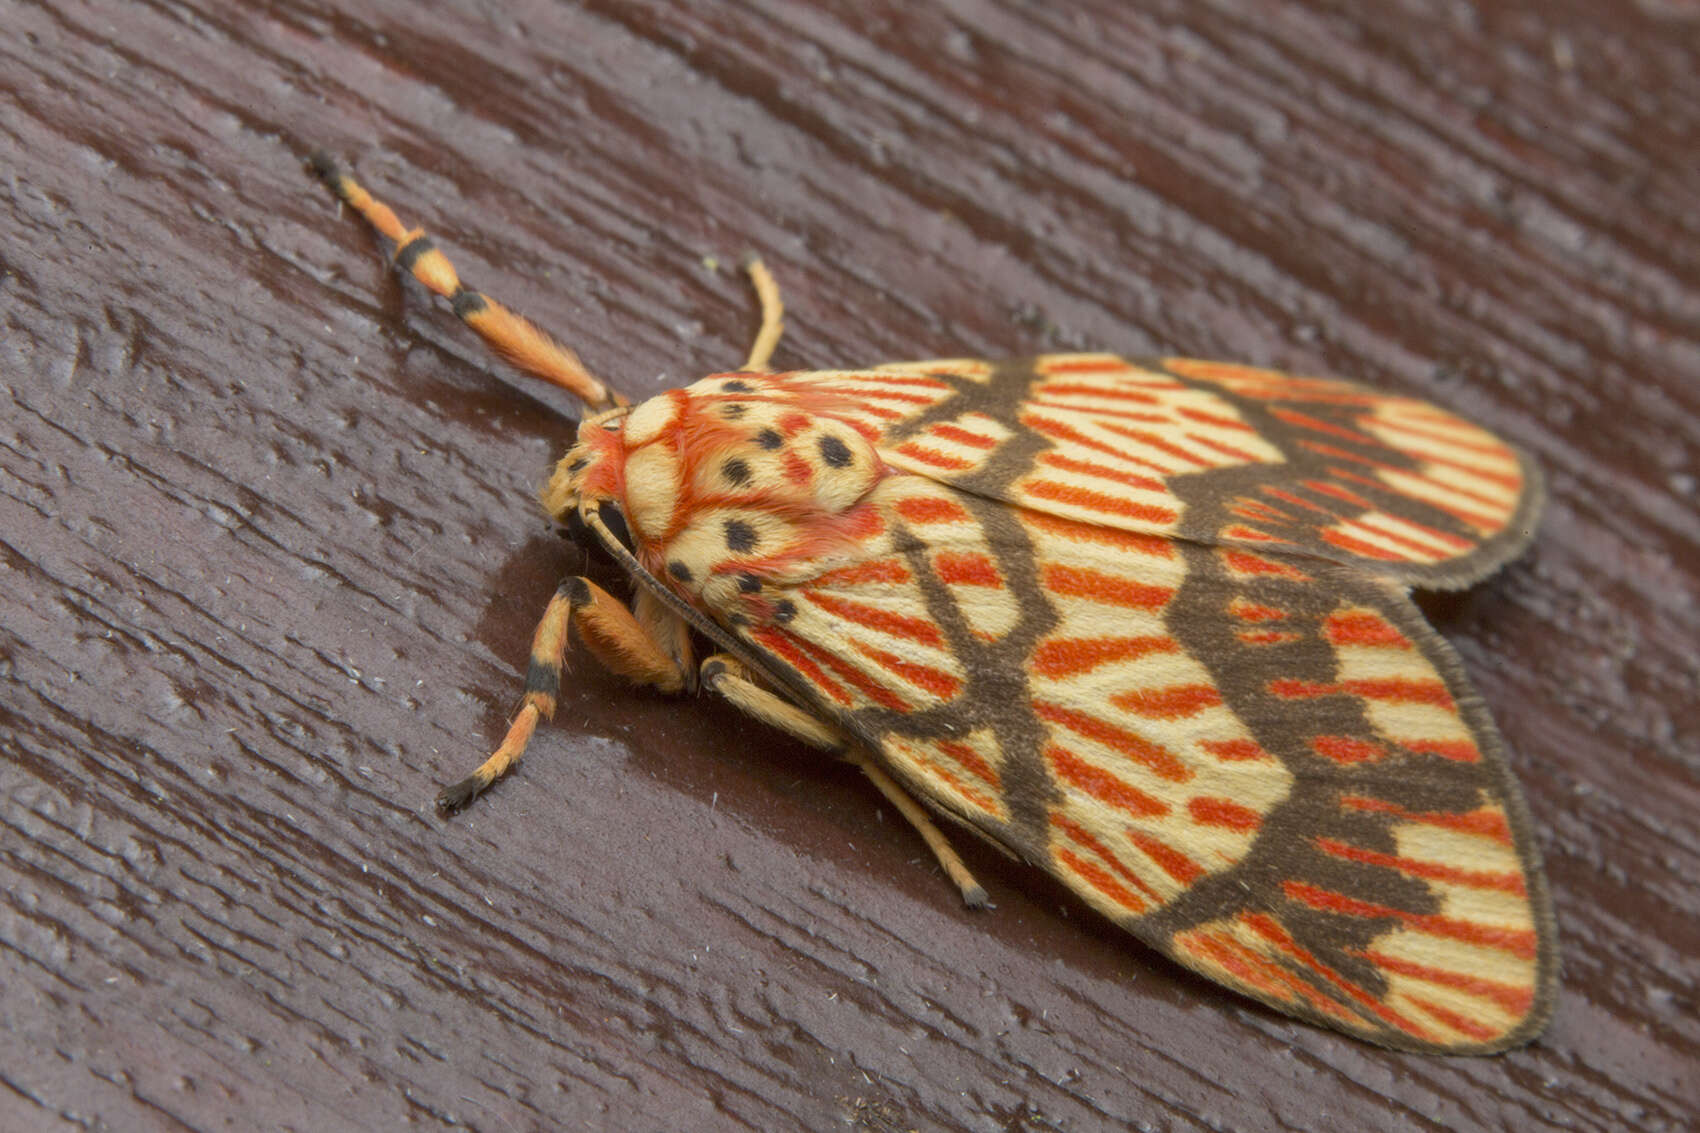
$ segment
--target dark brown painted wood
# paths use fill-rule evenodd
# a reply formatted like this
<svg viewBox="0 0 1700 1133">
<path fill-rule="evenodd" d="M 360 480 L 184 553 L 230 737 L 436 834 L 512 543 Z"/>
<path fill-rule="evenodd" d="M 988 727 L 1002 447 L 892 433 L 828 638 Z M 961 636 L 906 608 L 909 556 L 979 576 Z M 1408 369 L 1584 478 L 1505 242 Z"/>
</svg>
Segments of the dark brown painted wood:
<svg viewBox="0 0 1700 1133">
<path fill-rule="evenodd" d="M 1700 1100 L 1699 784 L 1700 444 L 1700 25 L 1694 4 L 1423 0 L 1389 3 L 651 2 L 257 3 L 0 0 L 0 815 L 0 1128 L 428 1128 L 1315 1129 L 1682 1128 Z M 792 308 L 779 362 L 797 367 L 1083 347 L 1205 355 L 1348 376 L 1444 402 L 1533 450 L 1549 473 L 1554 501 L 1532 554 L 1480 588 L 1426 605 L 1465 658 L 1512 748 L 1545 848 L 1564 939 L 1564 994 L 1550 1032 L 1532 1048 L 1484 1061 L 1399 1056 L 1268 1014 L 1151 956 L 1030 871 L 965 845 L 998 908 L 964 911 L 911 832 L 854 776 L 712 704 L 629 693 L 583 662 L 521 773 L 456 821 L 438 821 L 427 801 L 495 742 L 518 695 L 530 626 L 575 554 L 546 529 L 530 495 L 572 432 L 560 400 L 511 380 L 441 309 L 387 273 L 373 239 L 304 172 L 303 155 L 322 144 L 441 240 L 473 282 L 531 312 L 638 395 L 738 362 L 755 322 L 737 255 L 765 251 Z"/>
</svg>

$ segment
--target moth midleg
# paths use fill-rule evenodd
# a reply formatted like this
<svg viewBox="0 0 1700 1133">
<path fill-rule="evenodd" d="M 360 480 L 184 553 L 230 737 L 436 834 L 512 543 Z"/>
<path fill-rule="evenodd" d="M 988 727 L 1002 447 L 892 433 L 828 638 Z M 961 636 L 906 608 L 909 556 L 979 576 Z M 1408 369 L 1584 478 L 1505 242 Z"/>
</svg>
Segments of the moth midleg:
<svg viewBox="0 0 1700 1133">
<path fill-rule="evenodd" d="M 812 746 L 837 754 L 845 753 L 849 745 L 846 737 L 826 723 L 752 679 L 743 663 L 730 654 L 718 653 L 705 659 L 700 670 L 701 682 L 750 715 Z"/>
<path fill-rule="evenodd" d="M 480 292 L 464 287 L 449 259 L 420 228 L 407 229 L 393 211 L 337 167 L 333 159 L 321 152 L 310 158 L 314 170 L 340 200 L 362 215 L 381 235 L 395 243 L 394 262 L 431 291 L 451 301 L 454 313 L 486 342 L 486 346 L 520 371 L 569 390 L 595 411 L 628 403 L 588 372 L 576 355 L 533 323 Z"/>
<path fill-rule="evenodd" d="M 565 652 L 574 622 L 587 649 L 606 668 L 637 683 L 655 685 L 661 692 L 678 692 L 684 687 L 686 673 L 662 644 L 657 642 L 636 616 L 600 587 L 582 577 L 568 577 L 558 586 L 534 632 L 522 705 L 501 744 L 470 776 L 440 791 L 435 802 L 444 810 L 459 809 L 513 767 L 521 759 L 541 719 L 552 718 L 556 706 Z"/>
<path fill-rule="evenodd" d="M 742 371 L 761 371 L 766 369 L 783 331 L 783 305 L 777 285 L 769 271 L 759 257 L 751 256 L 745 265 L 757 294 L 761 312 L 761 324 Z"/>
<path fill-rule="evenodd" d="M 701 671 L 702 682 L 754 717 L 812 745 L 841 754 L 864 772 L 877 788 L 916 829 L 971 909 L 986 907 L 988 896 L 922 806 L 870 757 L 855 747 L 837 730 L 751 679 L 741 662 L 727 654 L 717 654 L 705 659 Z"/>
</svg>

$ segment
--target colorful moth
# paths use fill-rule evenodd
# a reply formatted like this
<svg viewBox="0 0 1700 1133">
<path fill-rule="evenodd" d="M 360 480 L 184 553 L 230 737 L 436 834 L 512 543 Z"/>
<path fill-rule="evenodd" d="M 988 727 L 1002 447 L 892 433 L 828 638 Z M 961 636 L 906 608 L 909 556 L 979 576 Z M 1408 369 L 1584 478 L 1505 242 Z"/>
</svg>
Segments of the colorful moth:
<svg viewBox="0 0 1700 1133">
<path fill-rule="evenodd" d="M 972 905 L 985 894 L 914 799 L 1057 876 L 1089 904 L 1171 958 L 1275 1009 L 1393 1047 L 1437 1053 L 1492 1053 L 1531 1040 L 1550 1017 L 1556 982 L 1555 932 L 1529 820 L 1493 724 L 1455 657 L 1407 598 L 1408 587 L 1462 588 L 1514 557 L 1530 540 L 1542 492 L 1534 465 L 1492 434 L 1430 404 L 1348 384 L 1212 362 L 1074 354 L 996 362 L 960 358 L 821 372 L 767 372 L 782 312 L 770 276 L 752 262 L 764 323 L 747 365 L 631 406 L 539 329 L 460 282 L 445 256 L 322 156 L 314 165 L 336 194 L 397 244 L 396 259 L 517 368 L 570 389 L 592 410 L 541 495 L 548 514 L 620 562 L 636 584 L 629 608 L 584 577 L 563 581 L 536 630 L 523 706 L 497 753 L 438 800 L 457 808 L 511 767 L 555 704 L 570 631 L 610 670 L 671 693 L 707 686 L 767 723 L 858 763 L 914 824 Z M 697 665 L 698 638 L 715 651 Z"/>
</svg>

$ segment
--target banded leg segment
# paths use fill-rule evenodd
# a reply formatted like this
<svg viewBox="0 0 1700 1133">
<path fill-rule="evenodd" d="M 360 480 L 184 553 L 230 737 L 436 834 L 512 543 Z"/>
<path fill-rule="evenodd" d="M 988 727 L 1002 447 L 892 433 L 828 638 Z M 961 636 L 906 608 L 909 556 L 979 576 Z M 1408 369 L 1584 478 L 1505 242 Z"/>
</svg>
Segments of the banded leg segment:
<svg viewBox="0 0 1700 1133">
<path fill-rule="evenodd" d="M 541 719 L 552 718 L 558 699 L 564 655 L 575 620 L 580 637 L 593 656 L 606 668 L 637 683 L 653 685 L 663 692 L 678 692 L 684 687 L 686 671 L 627 608 L 586 578 L 572 577 L 560 583 L 535 631 L 528 666 L 524 700 L 500 746 L 471 775 L 439 792 L 435 804 L 444 811 L 458 810 L 514 766 L 522 757 Z"/>
<path fill-rule="evenodd" d="M 741 663 L 727 654 L 715 654 L 704 661 L 701 671 L 702 683 L 717 692 L 747 713 L 811 745 L 840 754 L 861 769 L 896 809 L 915 828 L 970 908 L 984 908 L 988 903 L 988 896 L 921 804 L 868 755 L 856 747 L 836 729 L 754 681 Z"/>
<path fill-rule="evenodd" d="M 450 300 L 456 315 L 481 337 L 491 350 L 521 371 L 569 390 L 594 410 L 611 408 L 628 402 L 590 374 L 575 354 L 528 320 L 480 292 L 464 287 L 449 259 L 420 228 L 407 229 L 391 209 L 371 196 L 364 188 L 337 167 L 333 159 L 321 152 L 312 156 L 312 167 L 338 198 L 363 216 L 380 234 L 396 243 L 395 263 L 431 291 Z"/>
<path fill-rule="evenodd" d="M 678 693 L 685 689 L 687 673 L 672 653 L 668 641 L 659 641 L 634 612 L 588 579 L 576 577 L 565 581 L 561 588 L 570 592 L 580 638 L 596 660 L 606 669 L 636 684 L 653 686 L 662 693 Z"/>
</svg>

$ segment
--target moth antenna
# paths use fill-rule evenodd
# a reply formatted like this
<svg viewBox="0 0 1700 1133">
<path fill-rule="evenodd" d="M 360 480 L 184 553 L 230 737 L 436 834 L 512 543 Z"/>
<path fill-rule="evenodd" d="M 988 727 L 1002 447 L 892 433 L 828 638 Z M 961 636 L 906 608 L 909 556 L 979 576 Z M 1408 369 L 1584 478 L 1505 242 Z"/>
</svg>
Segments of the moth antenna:
<svg viewBox="0 0 1700 1133">
<path fill-rule="evenodd" d="M 427 288 L 450 301 L 455 314 L 482 339 L 492 351 L 520 371 L 570 391 L 594 412 L 626 405 L 630 402 L 588 372 L 576 354 L 537 326 L 485 294 L 464 286 L 450 261 L 421 228 L 406 228 L 392 209 L 376 199 L 340 167 L 330 155 L 320 150 L 309 159 L 312 169 L 341 201 L 358 212 L 376 231 L 396 244 L 393 261 Z"/>
<path fill-rule="evenodd" d="M 743 263 L 758 297 L 761 314 L 761 324 L 745 364 L 740 368 L 745 371 L 765 371 L 782 334 L 784 308 L 778 287 L 770 271 L 758 256 L 750 254 Z"/>
</svg>

